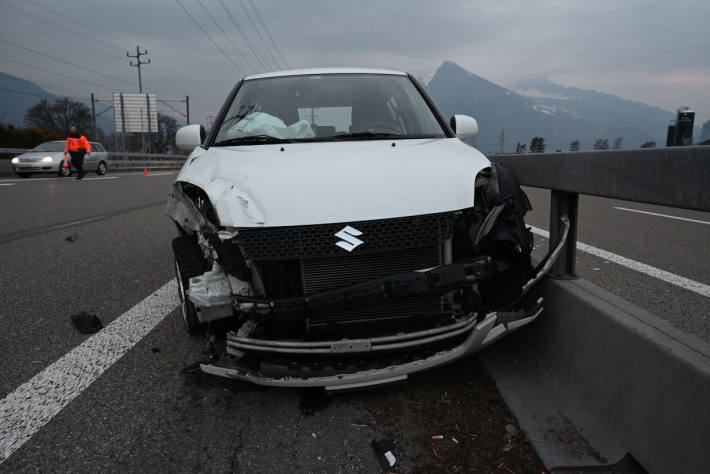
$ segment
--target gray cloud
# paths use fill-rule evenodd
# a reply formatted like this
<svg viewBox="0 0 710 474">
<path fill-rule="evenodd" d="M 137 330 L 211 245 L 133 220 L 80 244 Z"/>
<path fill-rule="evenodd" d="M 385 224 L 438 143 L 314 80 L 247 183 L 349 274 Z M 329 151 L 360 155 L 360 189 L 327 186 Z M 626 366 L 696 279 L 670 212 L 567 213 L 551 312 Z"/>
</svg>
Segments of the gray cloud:
<svg viewBox="0 0 710 474">
<path fill-rule="evenodd" d="M 580 2 L 561 0 L 479 2 L 458 0 L 430 2 L 405 0 L 375 1 L 255 1 L 275 40 L 292 67 L 343 65 L 384 67 L 407 70 L 417 76 L 430 74 L 447 58 L 478 74 L 505 86 L 525 77 L 546 77 L 563 85 L 595 89 L 672 110 L 683 104 L 696 108 L 698 120 L 710 119 L 710 28 L 710 4 L 704 0 L 667 1 L 603 0 Z M 52 55 L 102 71 L 127 81 L 136 82 L 136 70 L 128 67 L 124 49 L 136 44 L 147 47 L 155 63 L 145 68 L 146 86 L 163 90 L 173 99 L 189 93 L 198 119 L 214 114 L 230 89 L 241 76 L 172 0 L 153 1 L 95 2 L 87 0 L 64 0 L 60 6 L 47 0 L 33 0 L 99 28 L 123 41 L 102 37 L 92 30 L 83 30 L 90 38 L 75 38 L 79 42 L 107 51 L 105 55 L 3 22 L 0 36 Z M 2 56 L 96 81 L 97 77 L 0 43 Z M 195 0 L 180 0 L 207 31 L 247 73 L 259 72 L 249 68 L 201 9 Z M 253 64 L 258 64 L 216 0 L 202 0 L 206 7 Z M 66 88 L 83 89 L 82 85 L 2 61 L 2 70 Z M 265 59 L 269 57 L 245 16 L 239 0 L 224 0 Z M 12 4 L 62 23 L 67 21 L 24 1 Z M 130 85 L 116 81 L 102 80 L 104 94 Z M 0 15 L 40 27 L 41 25 L 0 8 Z M 92 39 L 114 43 L 111 49 Z"/>
</svg>

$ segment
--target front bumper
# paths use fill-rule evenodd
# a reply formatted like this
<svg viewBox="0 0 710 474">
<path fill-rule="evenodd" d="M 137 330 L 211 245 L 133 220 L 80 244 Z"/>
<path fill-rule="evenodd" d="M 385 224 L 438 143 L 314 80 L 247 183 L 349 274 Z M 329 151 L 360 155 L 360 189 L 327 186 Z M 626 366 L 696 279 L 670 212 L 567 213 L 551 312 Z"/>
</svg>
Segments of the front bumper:
<svg viewBox="0 0 710 474">
<path fill-rule="evenodd" d="M 13 163 L 12 166 L 13 171 L 17 173 L 40 173 L 45 172 L 47 173 L 58 172 L 59 166 L 61 162 L 56 161 L 44 163 L 39 161 L 35 162 L 25 162 Z"/>
<path fill-rule="evenodd" d="M 353 372 L 335 370 L 322 367 L 304 375 L 302 368 L 275 376 L 266 375 L 257 370 L 241 365 L 237 359 L 221 359 L 213 364 L 201 364 L 201 370 L 209 374 L 246 381 L 261 385 L 287 387 L 323 387 L 330 392 L 353 390 L 402 382 L 410 374 L 444 365 L 474 353 L 508 333 L 535 320 L 544 309 L 540 298 L 531 313 L 489 313 L 479 322 L 474 313 L 447 326 L 421 331 L 377 338 L 314 342 L 293 342 L 264 340 L 241 337 L 231 334 L 228 339 L 227 352 L 236 355 L 245 350 L 279 354 L 289 356 L 316 355 L 320 357 L 355 356 L 371 355 L 379 353 L 384 357 L 391 352 L 411 349 L 417 351 L 428 345 L 465 335 L 463 341 L 451 347 L 411 360 L 375 368 L 362 368 Z M 317 376 L 318 371 L 328 374 Z"/>
</svg>

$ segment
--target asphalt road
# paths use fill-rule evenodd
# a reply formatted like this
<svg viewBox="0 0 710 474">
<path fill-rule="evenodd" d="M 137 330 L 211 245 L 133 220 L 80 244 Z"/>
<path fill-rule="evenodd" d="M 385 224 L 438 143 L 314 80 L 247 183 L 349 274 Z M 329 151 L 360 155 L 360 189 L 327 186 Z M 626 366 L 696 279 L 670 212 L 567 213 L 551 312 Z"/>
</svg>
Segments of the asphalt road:
<svg viewBox="0 0 710 474">
<path fill-rule="evenodd" d="M 374 472 L 380 470 L 369 445 L 371 438 L 401 433 L 400 470 L 433 470 L 430 444 L 420 442 L 436 429 L 436 420 L 426 419 L 447 395 L 461 394 L 461 373 L 469 386 L 490 383 L 472 358 L 445 370 L 413 376 L 405 387 L 338 396 L 326 402 L 291 390 L 266 389 L 204 376 L 193 368 L 202 357 L 203 343 L 186 335 L 177 311 L 173 312 L 0 465 L 1 472 L 52 471 L 232 471 L 277 472 L 286 470 L 331 472 L 336 471 Z M 57 178 L 20 180 L 0 179 L 0 302 L 0 399 L 8 395 L 87 339 L 71 325 L 69 316 L 83 310 L 93 312 L 107 325 L 172 280 L 170 243 L 176 232 L 164 212 L 164 201 L 175 174 L 122 175 L 79 182 Z M 710 284 L 708 244 L 710 225 L 614 209 L 623 207 L 710 222 L 708 214 L 585 197 L 581 200 L 579 241 L 705 284 Z M 710 340 L 707 297 L 579 251 L 578 268 L 580 275 L 706 340 Z M 529 189 L 535 209 L 527 221 L 535 227 L 548 228 L 548 192 Z M 466 414 L 451 410 L 474 441 L 475 427 L 466 428 Z M 484 455 L 479 441 L 467 447 L 473 455 Z M 536 236 L 538 253 L 547 242 Z M 494 437 L 497 443 L 505 432 L 502 426 Z"/>
</svg>

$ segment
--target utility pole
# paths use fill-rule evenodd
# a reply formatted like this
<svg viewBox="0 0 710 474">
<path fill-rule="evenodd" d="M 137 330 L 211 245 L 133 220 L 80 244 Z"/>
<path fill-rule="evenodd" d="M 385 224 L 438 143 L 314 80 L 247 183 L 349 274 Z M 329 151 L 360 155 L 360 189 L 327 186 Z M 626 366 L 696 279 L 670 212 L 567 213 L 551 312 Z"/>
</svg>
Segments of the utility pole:
<svg viewBox="0 0 710 474">
<path fill-rule="evenodd" d="M 502 154 L 504 153 L 504 129 L 501 129 L 500 140 L 500 148 L 499 153 Z"/>
<path fill-rule="evenodd" d="M 136 65 L 130 60 L 130 66 L 137 67 L 138 71 L 139 87 L 139 93 L 143 93 L 142 92 L 141 65 L 146 64 L 150 64 L 150 59 L 144 62 L 141 61 L 140 57 L 148 54 L 146 49 L 141 53 L 138 46 L 136 46 L 136 55 L 130 55 L 127 51 L 126 55 L 127 57 L 136 59 Z"/>
<path fill-rule="evenodd" d="M 189 125 L 190 123 L 190 118 L 189 101 L 189 97 L 187 94 L 185 99 L 186 105 L 186 124 Z"/>
<path fill-rule="evenodd" d="M 94 93 L 91 93 L 91 108 L 93 124 L 94 140 L 98 142 L 97 129 L 96 121 L 95 104 L 95 100 Z"/>
</svg>

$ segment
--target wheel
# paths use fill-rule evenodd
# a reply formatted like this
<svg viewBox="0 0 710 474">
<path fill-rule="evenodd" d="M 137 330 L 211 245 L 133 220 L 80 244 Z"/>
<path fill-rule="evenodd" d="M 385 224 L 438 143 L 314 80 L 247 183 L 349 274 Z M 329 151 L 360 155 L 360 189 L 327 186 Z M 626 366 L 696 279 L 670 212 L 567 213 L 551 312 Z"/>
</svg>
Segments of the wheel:
<svg viewBox="0 0 710 474">
<path fill-rule="evenodd" d="M 30 173 L 17 173 L 20 178 L 28 178 L 32 176 L 32 174 Z"/>
<path fill-rule="evenodd" d="M 71 167 L 65 167 L 64 168 L 63 163 L 60 163 L 58 171 L 58 175 L 61 177 L 67 177 L 71 175 L 72 174 Z"/>
<path fill-rule="evenodd" d="M 181 310 L 184 324 L 188 334 L 193 335 L 201 331 L 202 326 L 197 317 L 197 311 L 194 305 L 189 299 L 187 295 L 187 291 L 189 287 L 189 279 L 202 274 L 208 270 L 208 265 L 202 255 L 198 246 L 190 235 L 185 235 L 175 238 L 172 242 L 173 251 L 175 259 L 175 271 L 179 297 L 181 302 Z"/>
<path fill-rule="evenodd" d="M 106 174 L 108 170 L 107 165 L 104 161 L 101 161 L 98 165 L 97 169 L 96 171 L 97 175 L 104 175 Z"/>
</svg>

